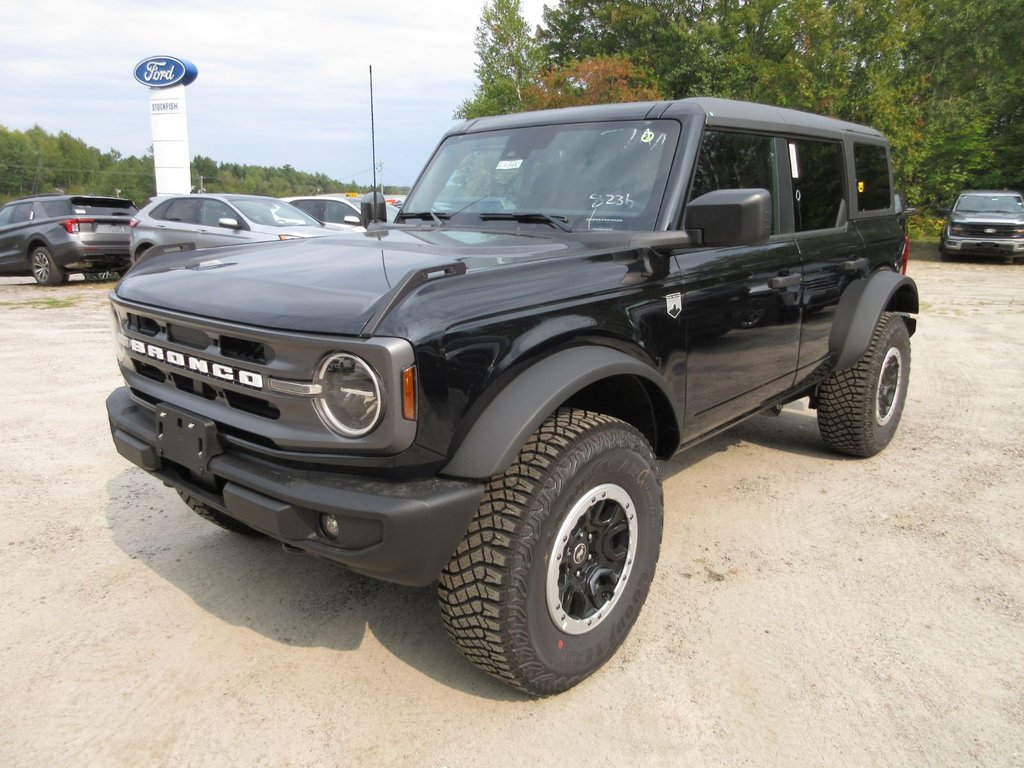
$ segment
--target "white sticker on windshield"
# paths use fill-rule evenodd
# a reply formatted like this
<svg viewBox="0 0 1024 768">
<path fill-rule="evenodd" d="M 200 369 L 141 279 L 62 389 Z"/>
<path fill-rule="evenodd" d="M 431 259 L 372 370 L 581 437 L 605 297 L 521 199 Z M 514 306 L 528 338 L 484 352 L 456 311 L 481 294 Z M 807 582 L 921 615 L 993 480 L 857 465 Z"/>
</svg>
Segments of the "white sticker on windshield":
<svg viewBox="0 0 1024 768">
<path fill-rule="evenodd" d="M 497 165 L 496 170 L 511 170 L 520 168 L 523 162 L 523 159 L 518 159 L 514 160 L 501 160 Z"/>
</svg>

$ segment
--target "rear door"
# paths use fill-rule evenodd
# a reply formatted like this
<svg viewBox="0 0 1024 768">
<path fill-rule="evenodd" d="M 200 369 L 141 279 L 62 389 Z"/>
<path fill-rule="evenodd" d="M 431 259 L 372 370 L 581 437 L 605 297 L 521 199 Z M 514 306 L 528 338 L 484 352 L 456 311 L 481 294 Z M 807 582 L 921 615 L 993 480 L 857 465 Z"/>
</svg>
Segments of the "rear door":
<svg viewBox="0 0 1024 768">
<path fill-rule="evenodd" d="M 803 265 L 803 320 L 801 329 L 798 379 L 811 375 L 829 354 L 829 336 L 840 297 L 851 283 L 867 274 L 868 268 L 861 237 L 854 225 L 850 223 L 845 191 L 848 185 L 843 141 L 792 137 L 786 144 L 795 234 Z"/>
<path fill-rule="evenodd" d="M 193 242 L 199 246 L 200 199 L 193 197 L 179 197 L 170 200 L 154 209 L 150 215 L 151 220 L 149 237 L 155 246 L 162 246 Z"/>
</svg>

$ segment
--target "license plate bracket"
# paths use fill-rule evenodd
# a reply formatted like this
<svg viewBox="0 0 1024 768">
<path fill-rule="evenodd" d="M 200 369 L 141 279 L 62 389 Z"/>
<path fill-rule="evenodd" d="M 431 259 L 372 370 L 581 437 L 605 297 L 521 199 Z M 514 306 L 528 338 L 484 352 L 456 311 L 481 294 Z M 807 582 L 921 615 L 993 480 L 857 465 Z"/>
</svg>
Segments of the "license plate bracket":
<svg viewBox="0 0 1024 768">
<path fill-rule="evenodd" d="M 155 409 L 155 423 L 158 451 L 163 458 L 181 465 L 191 471 L 204 476 L 208 471 L 210 459 L 223 452 L 223 447 L 219 440 L 215 422 L 160 402 Z"/>
</svg>

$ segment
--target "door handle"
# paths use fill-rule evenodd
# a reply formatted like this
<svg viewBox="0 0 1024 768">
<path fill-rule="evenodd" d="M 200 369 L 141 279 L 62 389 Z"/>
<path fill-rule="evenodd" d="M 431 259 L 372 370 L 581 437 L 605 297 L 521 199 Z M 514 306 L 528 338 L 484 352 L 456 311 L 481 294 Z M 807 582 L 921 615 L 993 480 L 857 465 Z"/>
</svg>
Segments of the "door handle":
<svg viewBox="0 0 1024 768">
<path fill-rule="evenodd" d="M 781 275 L 769 279 L 768 284 L 770 288 L 777 290 L 799 285 L 802 281 L 802 274 L 798 274 Z"/>
</svg>

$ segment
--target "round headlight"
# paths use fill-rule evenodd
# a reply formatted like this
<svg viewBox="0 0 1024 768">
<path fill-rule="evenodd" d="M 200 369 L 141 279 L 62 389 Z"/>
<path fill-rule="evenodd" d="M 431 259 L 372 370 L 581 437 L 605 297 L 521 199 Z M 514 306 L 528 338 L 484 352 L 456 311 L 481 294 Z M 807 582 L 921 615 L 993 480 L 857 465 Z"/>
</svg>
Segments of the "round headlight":
<svg viewBox="0 0 1024 768">
<path fill-rule="evenodd" d="M 316 402 L 317 410 L 325 425 L 334 431 L 346 437 L 359 437 L 368 433 L 377 425 L 383 410 L 383 399 L 378 377 L 370 367 L 358 357 L 343 352 L 329 356 L 321 365 L 315 383 L 321 387 Z"/>
</svg>

